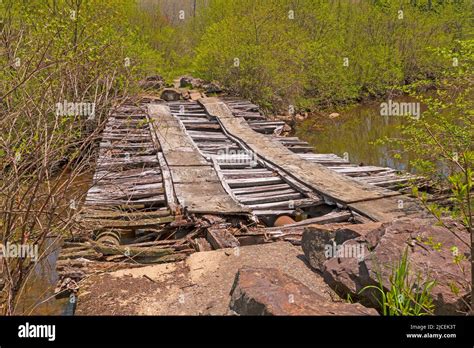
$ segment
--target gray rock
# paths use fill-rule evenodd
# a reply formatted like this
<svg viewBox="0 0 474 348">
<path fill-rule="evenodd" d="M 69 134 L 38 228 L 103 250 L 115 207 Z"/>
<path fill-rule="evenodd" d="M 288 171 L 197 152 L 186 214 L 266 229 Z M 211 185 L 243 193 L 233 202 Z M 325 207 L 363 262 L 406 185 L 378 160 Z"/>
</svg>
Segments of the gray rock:
<svg viewBox="0 0 474 348">
<path fill-rule="evenodd" d="M 161 94 L 161 99 L 165 100 L 166 101 L 177 101 L 181 99 L 182 97 L 182 96 L 181 92 L 175 89 L 171 88 L 165 88 Z"/>
<path fill-rule="evenodd" d="M 348 240 L 367 235 L 368 233 L 381 227 L 382 224 L 379 222 L 372 222 L 374 223 L 356 224 L 348 225 L 343 227 L 336 230 L 335 235 L 335 241 L 338 245 L 343 243 Z"/>
<path fill-rule="evenodd" d="M 150 89 L 158 90 L 162 89 L 165 85 L 165 81 L 164 80 L 161 76 L 157 75 L 153 75 L 146 78 L 146 79 L 139 82 L 139 86 L 144 89 L 147 90 L 152 90 Z"/>
<path fill-rule="evenodd" d="M 184 76 L 180 78 L 179 83 L 180 88 L 192 87 L 192 81 L 194 79 L 190 76 Z"/>
</svg>

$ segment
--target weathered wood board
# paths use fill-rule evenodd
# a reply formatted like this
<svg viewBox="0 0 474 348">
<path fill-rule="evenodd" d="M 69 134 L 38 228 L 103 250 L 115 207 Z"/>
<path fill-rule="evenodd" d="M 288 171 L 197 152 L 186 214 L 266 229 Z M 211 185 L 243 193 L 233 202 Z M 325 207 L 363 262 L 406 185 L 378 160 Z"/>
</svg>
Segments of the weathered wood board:
<svg viewBox="0 0 474 348">
<path fill-rule="evenodd" d="M 182 165 L 189 166 L 207 166 L 208 164 L 199 152 L 190 138 L 186 133 L 184 127 L 181 125 L 179 120 L 172 116 L 167 105 L 149 104 L 149 116 L 152 122 L 153 128 L 161 146 L 163 154 L 169 166 L 178 166 Z"/>
<path fill-rule="evenodd" d="M 168 165 L 176 196 L 179 203 L 191 213 L 238 214 L 246 214 L 250 211 L 239 204 L 225 191 L 212 164 L 205 160 L 179 120 L 171 114 L 169 107 L 165 105 L 149 104 L 149 116 L 153 121 L 153 129 L 161 145 L 163 155 Z"/>
<path fill-rule="evenodd" d="M 381 190 L 369 185 L 365 185 L 346 176 L 337 173 L 319 164 L 301 160 L 299 156 L 289 150 L 283 145 L 270 139 L 263 135 L 252 130 L 244 119 L 234 117 L 230 110 L 226 105 L 215 98 L 205 98 L 200 101 L 210 115 L 217 117 L 222 126 L 228 133 L 242 141 L 253 151 L 269 162 L 284 170 L 316 191 L 337 201 L 346 204 L 376 199 L 393 195 L 398 195 L 398 193 L 385 190 Z"/>
<path fill-rule="evenodd" d="M 287 148 L 283 144 L 253 130 L 244 118 L 234 116 L 229 108 L 217 98 L 204 98 L 199 101 L 210 115 L 216 118 L 228 134 L 239 140 L 265 160 L 275 166 L 283 170 L 293 177 L 326 197 L 351 208 L 375 220 L 382 221 L 390 220 L 406 214 L 403 209 L 399 209 L 397 204 L 400 193 L 381 188 L 359 181 L 330 169 L 318 163 L 307 161 L 302 161 L 300 156 Z"/>
<path fill-rule="evenodd" d="M 171 205 L 168 199 L 168 193 L 163 181 L 164 174 L 159 163 L 160 145 L 152 140 L 147 116 L 139 105 L 133 104 L 123 104 L 109 117 L 100 143 L 98 159 L 92 185 L 88 191 L 83 209 L 78 219 L 88 232 L 111 229 L 131 230 L 135 231 L 142 228 L 154 228 L 173 221 L 174 217 L 166 207 Z"/>
<path fill-rule="evenodd" d="M 423 214 L 424 212 L 423 208 L 412 198 L 405 196 L 398 196 L 396 197 L 389 197 L 368 201 L 354 203 L 349 205 L 350 209 L 367 216 L 373 220 L 376 221 L 388 222 L 398 218 L 413 214 Z"/>
</svg>

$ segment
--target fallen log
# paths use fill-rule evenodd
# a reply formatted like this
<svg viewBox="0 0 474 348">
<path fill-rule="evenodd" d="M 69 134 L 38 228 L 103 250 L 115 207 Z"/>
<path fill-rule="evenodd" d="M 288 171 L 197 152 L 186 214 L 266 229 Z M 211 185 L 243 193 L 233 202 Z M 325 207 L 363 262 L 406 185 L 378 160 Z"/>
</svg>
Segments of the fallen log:
<svg viewBox="0 0 474 348">
<path fill-rule="evenodd" d="M 138 256 L 142 257 L 160 257 L 172 254 L 175 250 L 171 248 L 149 247 L 143 248 L 126 246 L 126 245 L 115 246 L 111 246 L 93 242 L 92 244 L 95 251 L 107 256 L 110 255 L 124 255 L 128 257 L 133 258 Z"/>
<path fill-rule="evenodd" d="M 69 252 L 65 252 L 61 253 L 58 257 L 58 260 L 75 259 L 82 258 L 86 258 L 92 260 L 97 260 L 101 258 L 102 258 L 102 254 L 92 249 L 87 249 L 85 250 L 74 251 L 67 253 Z M 67 250 L 66 248 L 65 251 Z"/>
</svg>

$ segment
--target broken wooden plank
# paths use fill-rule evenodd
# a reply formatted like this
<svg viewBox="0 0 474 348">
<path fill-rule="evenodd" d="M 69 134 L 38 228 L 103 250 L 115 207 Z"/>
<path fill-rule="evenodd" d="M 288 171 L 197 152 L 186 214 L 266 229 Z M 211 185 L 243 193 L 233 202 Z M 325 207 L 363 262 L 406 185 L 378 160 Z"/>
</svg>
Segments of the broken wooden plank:
<svg viewBox="0 0 474 348">
<path fill-rule="evenodd" d="M 231 248 L 240 246 L 239 241 L 226 229 L 213 229 L 211 228 L 207 230 L 207 240 L 212 246 L 215 249 Z"/>
<path fill-rule="evenodd" d="M 206 161 L 178 119 L 171 114 L 170 108 L 165 105 L 149 105 L 149 115 L 155 121 L 153 128 L 162 147 L 163 155 L 168 165 L 178 203 L 190 213 L 233 214 L 247 214 L 249 210 L 240 205 L 228 195 L 221 183 L 212 163 Z M 170 145 L 176 145 L 175 149 Z"/>
<path fill-rule="evenodd" d="M 371 200 L 390 196 L 391 192 L 384 190 L 379 190 L 375 187 L 363 184 L 346 176 L 337 173 L 318 164 L 306 161 L 302 161 L 299 155 L 293 153 L 283 145 L 268 138 L 252 130 L 246 122 L 239 118 L 235 118 L 230 110 L 226 105 L 215 98 L 204 98 L 199 101 L 205 108 L 208 113 L 216 118 L 224 129 L 234 137 L 242 141 L 253 151 L 258 154 L 266 161 L 283 170 L 295 179 L 302 183 L 309 186 L 318 192 L 338 202 L 345 204 Z"/>
</svg>

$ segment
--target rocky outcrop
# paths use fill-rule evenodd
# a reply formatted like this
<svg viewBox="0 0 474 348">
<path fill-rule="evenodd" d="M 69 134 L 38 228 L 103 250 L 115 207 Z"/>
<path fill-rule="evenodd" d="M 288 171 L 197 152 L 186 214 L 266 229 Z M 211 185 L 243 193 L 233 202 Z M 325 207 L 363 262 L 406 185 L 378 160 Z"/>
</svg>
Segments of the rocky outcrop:
<svg viewBox="0 0 474 348">
<path fill-rule="evenodd" d="M 297 280 L 276 269 L 270 268 L 250 268 L 244 267 L 239 270 L 236 276 L 231 292 L 231 296 L 230 309 L 240 315 L 377 315 L 377 312 L 373 309 L 366 308 L 359 304 L 351 304 L 343 302 L 335 302 L 329 301 L 311 290 Z"/>
<path fill-rule="evenodd" d="M 139 86 L 144 89 L 147 90 L 159 90 L 165 87 L 165 82 L 163 78 L 161 76 L 157 75 L 153 75 L 146 78 L 146 79 L 139 82 Z"/>
<path fill-rule="evenodd" d="M 347 246 L 356 245 L 363 246 L 365 255 L 362 260 L 352 257 L 335 257 L 326 261 L 323 266 L 323 274 L 326 282 L 337 292 L 345 298 L 349 295 L 367 305 L 377 306 L 377 297 L 375 291 L 360 291 L 368 285 L 377 285 L 380 276 L 386 289 L 390 288 L 390 278 L 393 268 L 400 260 L 405 250 L 407 250 L 411 273 L 413 277 L 420 274 L 422 281 L 432 280 L 436 281 L 431 293 L 435 307 L 435 314 L 459 314 L 466 311 L 466 300 L 469 293 L 470 274 L 469 249 L 466 244 L 469 240 L 469 234 L 458 225 L 451 221 L 451 229 L 435 225 L 432 221 L 419 219 L 410 219 L 404 218 L 384 225 L 356 238 L 345 241 L 342 245 Z M 455 230 L 457 238 L 450 230 Z"/>
<path fill-rule="evenodd" d="M 347 225 L 343 227 L 337 229 L 335 232 L 334 240 L 337 245 L 342 244 L 346 241 L 352 239 L 363 236 L 365 236 L 370 232 L 375 230 L 381 227 L 382 223 L 378 222 L 371 222 L 373 223 L 357 224 Z"/>
<path fill-rule="evenodd" d="M 306 258 L 310 265 L 315 269 L 322 271 L 324 263 L 327 259 L 325 251 L 327 245 L 332 246 L 335 235 L 335 230 L 329 227 L 326 227 L 323 225 L 319 226 L 309 226 L 305 228 L 302 237 L 301 245 L 304 252 Z"/>
<path fill-rule="evenodd" d="M 321 276 L 312 271 L 300 257 L 301 249 L 287 242 L 276 242 L 254 245 L 240 246 L 239 248 L 204 251 L 193 253 L 183 261 L 126 269 L 116 272 L 100 271 L 83 279 L 78 297 L 76 315 L 226 315 L 233 314 L 229 308 L 231 297 L 230 293 L 237 273 L 242 267 L 263 268 L 276 268 L 297 280 L 329 302 L 336 296 L 327 285 Z M 207 243 L 205 238 L 193 240 L 200 243 Z M 215 217 L 206 216 L 202 219 L 215 221 Z M 134 264 L 120 262 L 116 264 L 125 266 Z M 178 301 L 181 297 L 185 301 Z"/>
</svg>

